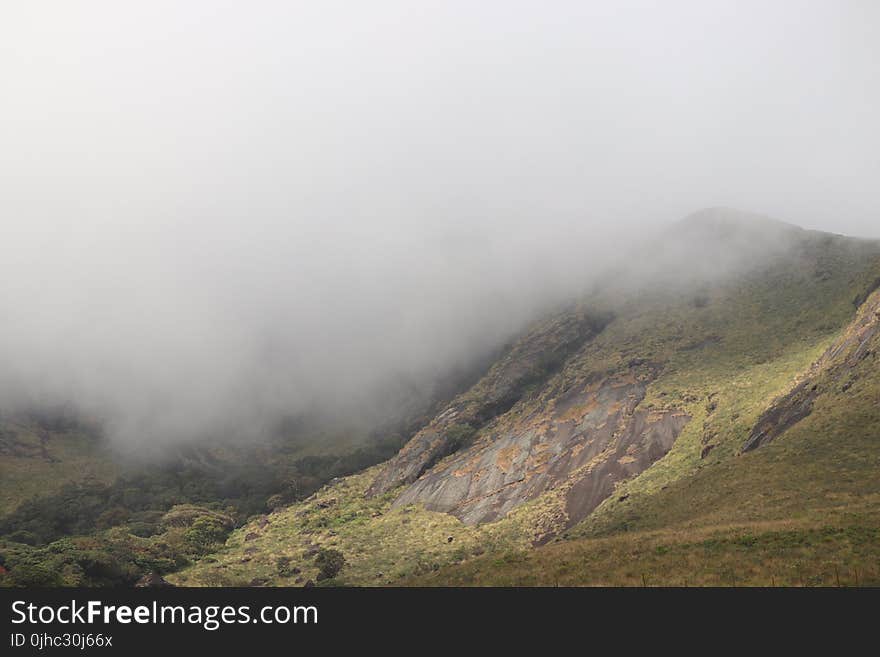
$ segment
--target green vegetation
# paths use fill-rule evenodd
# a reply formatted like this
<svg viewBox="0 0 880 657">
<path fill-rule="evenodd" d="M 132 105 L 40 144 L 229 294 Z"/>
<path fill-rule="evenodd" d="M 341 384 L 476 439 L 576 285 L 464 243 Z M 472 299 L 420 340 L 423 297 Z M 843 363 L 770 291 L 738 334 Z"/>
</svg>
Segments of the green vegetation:
<svg viewBox="0 0 880 657">
<path fill-rule="evenodd" d="M 13 510 L 0 518 L 0 564 L 7 573 L 0 575 L 0 585 L 92 585 L 131 584 L 149 571 L 164 575 L 219 548 L 231 529 L 256 515 L 307 496 L 331 478 L 355 472 L 391 456 L 402 444 L 399 437 L 348 450 L 341 454 L 308 454 L 271 452 L 270 460 L 257 460 L 254 454 L 241 449 L 229 455 L 211 454 L 210 468 L 195 458 L 170 461 L 161 464 L 128 466 L 108 464 L 106 480 L 91 475 L 90 469 L 76 473 L 63 459 L 70 445 L 98 445 L 100 439 L 81 430 L 55 434 L 43 425 L 20 426 L 6 432 L 7 444 L 17 449 L 17 457 L 0 459 L 5 468 L 22 461 L 24 470 L 44 484 L 49 493 L 23 498 L 3 479 L 0 491 L 9 505 L 17 503 Z M 30 449 L 31 435 L 46 435 L 40 445 L 48 446 L 49 460 L 43 449 Z M 95 463 L 109 463 L 105 453 Z M 330 561 L 325 572 L 330 572 L 336 562 Z M 61 481 L 52 481 L 55 473 Z"/>
<path fill-rule="evenodd" d="M 445 432 L 446 437 L 449 443 L 449 448 L 450 452 L 457 451 L 471 442 L 477 433 L 477 429 L 471 425 L 459 423 L 451 425 Z"/>
<path fill-rule="evenodd" d="M 0 585 L 13 586 L 109 586 L 132 585 L 146 573 L 166 573 L 180 568 L 191 560 L 219 548 L 233 527 L 232 518 L 210 510 L 189 505 L 175 506 L 158 520 L 157 533 L 145 538 L 134 535 L 122 526 L 87 536 L 60 539 L 42 547 L 34 547 L 7 540 L 0 540 L 0 557 L 5 573 L 0 574 Z"/>
</svg>

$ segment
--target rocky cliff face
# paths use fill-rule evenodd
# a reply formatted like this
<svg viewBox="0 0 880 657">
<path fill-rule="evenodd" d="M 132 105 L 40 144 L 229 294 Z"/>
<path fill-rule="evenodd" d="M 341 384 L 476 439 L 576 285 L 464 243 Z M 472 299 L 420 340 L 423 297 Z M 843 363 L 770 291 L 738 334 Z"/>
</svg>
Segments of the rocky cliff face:
<svg viewBox="0 0 880 657">
<path fill-rule="evenodd" d="M 566 487 L 563 525 L 569 526 L 581 520 L 613 492 L 616 483 L 641 472 L 668 452 L 679 433 L 690 418 L 682 412 L 673 410 L 649 411 L 638 409 L 648 384 L 656 374 L 654 366 L 642 366 L 634 370 L 602 377 L 564 393 L 525 417 L 500 422 L 472 446 L 432 470 L 405 490 L 396 502 L 396 506 L 419 502 L 429 509 L 450 512 L 469 525 L 496 520 L 521 504 L 559 486 Z"/>
<path fill-rule="evenodd" d="M 380 494 L 404 484 L 411 483 L 443 458 L 467 446 L 477 431 L 493 419 L 505 413 L 528 391 L 543 382 L 559 368 L 570 354 L 601 331 L 611 317 L 589 313 L 581 308 L 574 308 L 549 319 L 537 326 L 513 346 L 475 386 L 455 399 L 426 426 L 418 432 L 384 468 L 368 491 L 368 495 Z"/>
</svg>

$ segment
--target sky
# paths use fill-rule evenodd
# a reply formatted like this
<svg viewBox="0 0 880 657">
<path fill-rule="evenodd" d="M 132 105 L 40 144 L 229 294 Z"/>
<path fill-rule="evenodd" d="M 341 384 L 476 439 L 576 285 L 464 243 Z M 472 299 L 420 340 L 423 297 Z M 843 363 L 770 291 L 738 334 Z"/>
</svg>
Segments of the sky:
<svg viewBox="0 0 880 657">
<path fill-rule="evenodd" d="M 730 206 L 833 233 L 880 237 L 880 4 L 869 0 L 600 2 L 489 0 L 484 1 L 154 2 L 3 0 L 0 17 L 0 401 L 76 404 L 107 419 L 120 441 L 157 441 L 251 431 L 267 418 L 310 408 L 375 410 L 376 390 L 433 380 L 515 334 L 531 317 L 578 293 L 623 245 L 703 207 Z"/>
</svg>

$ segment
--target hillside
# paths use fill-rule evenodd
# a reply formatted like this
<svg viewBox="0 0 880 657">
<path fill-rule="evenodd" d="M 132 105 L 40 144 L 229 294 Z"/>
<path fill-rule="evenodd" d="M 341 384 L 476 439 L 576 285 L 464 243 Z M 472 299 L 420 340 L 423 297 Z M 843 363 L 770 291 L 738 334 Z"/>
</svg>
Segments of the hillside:
<svg viewBox="0 0 880 657">
<path fill-rule="evenodd" d="M 328 485 L 306 500 L 255 519 L 232 534 L 224 548 L 168 578 L 185 585 L 299 584 L 318 579 L 331 584 L 752 584 L 875 581 L 880 510 L 878 425 L 880 381 L 876 360 L 880 244 L 815 232 L 727 210 L 710 210 L 671 227 L 619 272 L 612 272 L 578 303 L 536 324 L 474 387 L 452 400 L 387 463 Z M 341 570 L 324 568 L 328 560 L 346 561 Z"/>
<path fill-rule="evenodd" d="M 393 455 L 407 436 L 423 425 L 457 390 L 473 381 L 474 375 L 458 371 L 433 387 L 430 396 L 411 395 L 410 403 L 385 419 L 384 426 L 331 423 L 319 418 L 299 417 L 285 420 L 274 433 L 255 439 L 217 439 L 208 444 L 181 445 L 157 454 L 122 450 L 104 432 L 100 424 L 77 415 L 72 409 L 19 410 L 0 414 L 0 585 L 131 585 L 147 574 L 171 572 L 220 547 L 232 529 L 253 516 L 306 497 L 334 477 L 358 472 Z"/>
<path fill-rule="evenodd" d="M 54 494 L 67 482 L 84 480 L 113 481 L 119 469 L 108 456 L 101 441 L 90 427 L 84 426 L 61 414 L 41 417 L 23 414 L 15 416 L 0 416 L 0 502 L 0 517 L 11 512 L 22 503 L 34 497 Z"/>
</svg>

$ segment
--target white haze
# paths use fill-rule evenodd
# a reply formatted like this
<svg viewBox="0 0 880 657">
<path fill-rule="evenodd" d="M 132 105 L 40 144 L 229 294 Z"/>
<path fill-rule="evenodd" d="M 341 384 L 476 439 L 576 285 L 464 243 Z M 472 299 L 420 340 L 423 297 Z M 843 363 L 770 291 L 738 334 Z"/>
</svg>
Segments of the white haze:
<svg viewBox="0 0 880 657">
<path fill-rule="evenodd" d="M 4 0 L 0 13 L 0 405 L 71 403 L 105 419 L 120 442 L 172 441 L 230 432 L 247 437 L 280 416 L 317 408 L 329 413 L 384 412 L 375 400 L 390 387 L 425 386 L 513 335 L 532 316 L 581 291 L 632 239 L 701 207 L 723 205 L 758 211 L 799 225 L 842 233 L 880 237 L 880 3 L 852 1 L 535 2 L 499 1 L 148 2 Z"/>
</svg>

